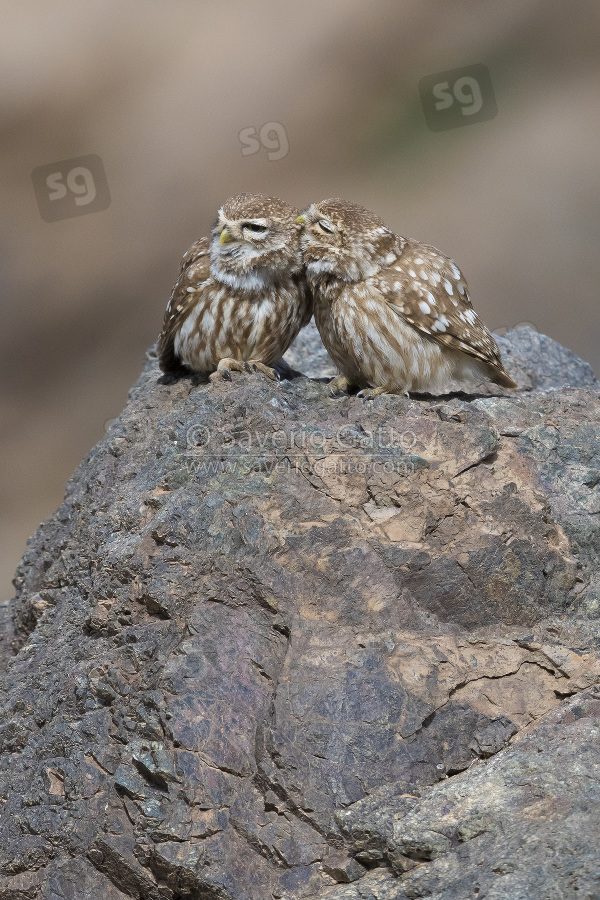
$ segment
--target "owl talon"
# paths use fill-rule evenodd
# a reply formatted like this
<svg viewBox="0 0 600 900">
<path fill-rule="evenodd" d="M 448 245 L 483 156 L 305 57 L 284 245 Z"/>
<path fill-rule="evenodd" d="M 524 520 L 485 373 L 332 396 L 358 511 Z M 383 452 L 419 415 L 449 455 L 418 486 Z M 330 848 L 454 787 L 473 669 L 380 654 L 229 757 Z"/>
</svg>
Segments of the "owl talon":
<svg viewBox="0 0 600 900">
<path fill-rule="evenodd" d="M 266 365 L 259 361 L 254 360 L 250 360 L 250 364 L 253 368 L 254 372 L 263 374 L 270 379 L 278 381 L 279 379 L 277 374 L 274 369 Z"/>
<path fill-rule="evenodd" d="M 330 396 L 335 397 L 343 394 L 347 394 L 352 385 L 351 381 L 347 376 L 335 376 L 328 384 Z"/>
<path fill-rule="evenodd" d="M 216 370 L 209 376 L 209 380 L 213 383 L 221 379 L 232 381 L 232 372 L 248 373 L 252 374 L 261 373 L 273 380 L 279 380 L 277 375 L 273 369 L 258 361 L 242 361 L 231 358 L 225 358 L 220 360 Z"/>
<path fill-rule="evenodd" d="M 221 379 L 232 381 L 231 372 L 243 372 L 247 364 L 232 358 L 224 358 L 219 361 L 216 371 L 209 376 L 209 380 L 213 383 Z"/>
<path fill-rule="evenodd" d="M 372 400 L 378 396 L 387 392 L 387 389 L 384 387 L 379 387 L 377 388 L 367 388 L 362 390 L 357 393 L 357 396 L 364 400 Z"/>
</svg>

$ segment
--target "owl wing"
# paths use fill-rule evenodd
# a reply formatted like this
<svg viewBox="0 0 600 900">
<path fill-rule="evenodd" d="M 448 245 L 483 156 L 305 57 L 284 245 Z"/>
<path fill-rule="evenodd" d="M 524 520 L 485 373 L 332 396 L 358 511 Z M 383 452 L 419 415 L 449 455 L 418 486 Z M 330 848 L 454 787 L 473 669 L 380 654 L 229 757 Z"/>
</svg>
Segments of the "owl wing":
<svg viewBox="0 0 600 900">
<path fill-rule="evenodd" d="M 498 346 L 487 328 L 472 307 L 466 280 L 454 262 L 432 247 L 407 240 L 399 249 L 397 261 L 379 272 L 379 287 L 386 301 L 391 308 L 420 331 L 447 347 L 459 350 L 488 364 L 498 377 L 514 384 L 504 371 Z"/>
<path fill-rule="evenodd" d="M 175 337 L 184 321 L 194 307 L 198 298 L 195 292 L 198 286 L 210 277 L 210 244 L 208 238 L 202 238 L 193 244 L 183 256 L 180 267 L 179 276 L 166 309 L 161 333 L 158 340 L 157 351 L 160 368 L 164 373 L 177 373 L 183 368 L 176 356 L 174 347 Z"/>
</svg>

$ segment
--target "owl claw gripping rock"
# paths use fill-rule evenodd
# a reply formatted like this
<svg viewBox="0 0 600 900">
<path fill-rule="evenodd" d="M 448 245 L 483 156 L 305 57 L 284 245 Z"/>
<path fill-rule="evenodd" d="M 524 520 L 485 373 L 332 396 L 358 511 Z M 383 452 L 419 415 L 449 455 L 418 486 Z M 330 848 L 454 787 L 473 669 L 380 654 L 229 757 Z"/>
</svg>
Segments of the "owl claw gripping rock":
<svg viewBox="0 0 600 900">
<path fill-rule="evenodd" d="M 339 376 L 331 383 L 335 389 L 357 387 L 366 400 L 383 393 L 439 392 L 450 378 L 478 382 L 489 380 L 505 388 L 514 388 L 517 384 L 505 373 L 497 343 L 472 307 L 465 278 L 454 262 L 432 247 L 393 234 L 378 217 L 360 206 L 338 199 L 330 199 L 310 206 L 298 219 L 303 225 L 302 245 L 308 283 L 313 292 L 315 321 L 324 344 L 338 368 Z"/>
<path fill-rule="evenodd" d="M 212 230 L 212 239 L 203 238 L 192 245 L 183 258 L 178 279 L 167 307 L 157 349 L 160 367 L 165 374 L 176 374 L 187 369 L 213 373 L 211 379 L 231 379 L 231 371 L 262 373 L 273 380 L 277 376 L 271 367 L 286 351 L 302 327 L 308 323 L 312 314 L 312 299 L 305 279 L 299 242 L 301 226 L 297 221 L 298 211 L 281 200 L 257 194 L 245 193 L 228 199 L 221 208 Z"/>
</svg>

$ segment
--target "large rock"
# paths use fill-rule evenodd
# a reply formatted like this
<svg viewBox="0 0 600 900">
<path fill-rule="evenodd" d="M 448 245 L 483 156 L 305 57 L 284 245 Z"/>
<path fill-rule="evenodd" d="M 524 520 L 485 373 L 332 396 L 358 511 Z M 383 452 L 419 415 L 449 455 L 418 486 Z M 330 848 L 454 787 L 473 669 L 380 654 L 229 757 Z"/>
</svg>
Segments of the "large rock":
<svg viewBox="0 0 600 900">
<path fill-rule="evenodd" d="M 598 704 L 594 686 L 600 682 L 600 423 L 599 388 L 588 366 L 544 336 L 520 328 L 501 339 L 507 368 L 527 390 L 513 394 L 331 400 L 325 383 L 299 378 L 277 384 L 249 374 L 221 384 L 163 383 L 152 357 L 130 395 L 128 406 L 71 478 L 64 503 L 30 541 L 15 580 L 13 658 L 5 657 L 0 735 L 0 898 L 255 900 L 264 898 L 593 897 L 600 858 L 593 836 L 598 830 Z M 298 369 L 309 355 L 315 377 L 327 364 L 308 331 L 288 359 Z"/>
</svg>

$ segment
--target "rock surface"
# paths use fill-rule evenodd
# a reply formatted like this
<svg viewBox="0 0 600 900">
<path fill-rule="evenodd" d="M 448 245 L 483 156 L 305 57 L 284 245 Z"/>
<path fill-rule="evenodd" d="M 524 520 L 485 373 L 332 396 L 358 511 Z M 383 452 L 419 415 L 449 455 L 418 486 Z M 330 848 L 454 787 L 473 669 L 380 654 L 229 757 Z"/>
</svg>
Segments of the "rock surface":
<svg viewBox="0 0 600 900">
<path fill-rule="evenodd" d="M 600 891 L 598 852 L 592 845 L 598 832 L 600 796 L 600 692 L 596 687 L 568 700 L 542 718 L 539 723 L 510 748 L 425 792 L 421 798 L 408 798 L 399 793 L 401 788 L 384 788 L 337 815 L 354 851 L 363 855 L 380 853 L 393 872 L 378 870 L 360 882 L 354 890 L 333 891 L 327 895 L 330 900 L 357 900 L 374 896 L 383 900 L 403 900 L 414 897 L 440 897 L 457 900 L 468 897 L 502 898 L 599 897 Z M 392 872 L 407 873 L 403 878 L 394 877 Z"/>
<path fill-rule="evenodd" d="M 370 405 L 354 397 L 329 398 L 326 384 L 300 377 L 277 384 L 249 374 L 218 385 L 163 384 L 153 358 L 131 392 L 129 404 L 70 480 L 64 503 L 31 539 L 15 579 L 13 655 L 4 648 L 0 726 L 0 898 L 191 900 L 459 898 L 591 898 L 599 895 L 600 641 L 600 389 L 588 366 L 549 339 L 522 327 L 500 339 L 508 370 L 526 390 L 511 396 L 380 397 Z M 327 364 L 309 331 L 287 359 L 318 378 Z"/>
</svg>

